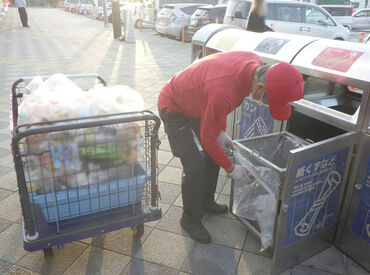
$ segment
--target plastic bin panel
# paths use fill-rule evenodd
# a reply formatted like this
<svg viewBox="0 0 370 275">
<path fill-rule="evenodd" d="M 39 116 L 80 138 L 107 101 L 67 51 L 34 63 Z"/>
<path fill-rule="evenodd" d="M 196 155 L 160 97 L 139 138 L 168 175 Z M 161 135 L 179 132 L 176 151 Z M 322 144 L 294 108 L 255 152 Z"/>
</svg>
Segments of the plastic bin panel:
<svg viewBox="0 0 370 275">
<path fill-rule="evenodd" d="M 345 186 L 353 148 L 357 135 L 354 131 L 345 134 L 293 150 L 289 153 L 286 178 L 283 185 L 281 207 L 278 211 L 278 217 L 274 244 L 273 273 L 277 274 L 303 261 L 330 246 L 334 239 L 335 228 L 339 215 L 339 210 L 342 202 L 343 192 Z"/>
<path fill-rule="evenodd" d="M 340 249 L 370 272 L 370 263 L 369 259 L 370 251 L 370 135 L 364 135 L 363 140 L 364 142 L 360 145 L 359 152 L 359 160 L 360 164 L 357 169 L 355 169 L 351 172 L 357 175 L 356 179 L 346 192 L 350 194 L 347 198 L 349 201 L 349 210 L 346 214 L 346 218 L 343 222 L 344 225 L 343 234 L 339 236 L 340 238 L 338 245 Z"/>
<path fill-rule="evenodd" d="M 144 173 L 144 175 L 132 178 L 125 178 L 105 183 L 97 184 L 92 186 L 59 191 L 54 194 L 52 193 L 36 195 L 33 196 L 33 204 L 39 205 L 42 211 L 44 217 L 47 222 L 54 222 L 58 219 L 60 221 L 80 216 L 98 212 L 122 206 L 134 204 L 141 201 L 147 176 Z"/>
</svg>

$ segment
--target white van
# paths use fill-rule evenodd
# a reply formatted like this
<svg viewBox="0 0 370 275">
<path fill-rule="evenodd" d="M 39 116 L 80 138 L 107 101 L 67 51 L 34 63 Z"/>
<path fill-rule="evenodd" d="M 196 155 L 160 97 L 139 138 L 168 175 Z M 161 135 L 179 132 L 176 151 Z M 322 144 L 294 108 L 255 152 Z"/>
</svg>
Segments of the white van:
<svg viewBox="0 0 370 275">
<path fill-rule="evenodd" d="M 274 1 L 266 0 L 267 6 L 266 25 L 274 30 L 274 31 L 294 34 L 328 38 L 339 40 L 349 40 L 349 31 L 339 23 L 326 11 L 317 5 L 303 2 L 280 0 Z M 224 24 L 239 26 L 239 27 L 246 28 L 248 20 L 248 16 L 252 1 L 250 0 L 230 0 L 226 12 L 224 20 Z"/>
</svg>

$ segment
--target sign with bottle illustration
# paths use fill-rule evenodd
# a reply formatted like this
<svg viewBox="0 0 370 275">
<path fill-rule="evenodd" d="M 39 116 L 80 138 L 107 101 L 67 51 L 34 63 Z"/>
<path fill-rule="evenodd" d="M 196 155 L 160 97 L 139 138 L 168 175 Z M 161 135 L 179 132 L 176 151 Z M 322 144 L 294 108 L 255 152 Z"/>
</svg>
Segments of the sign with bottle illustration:
<svg viewBox="0 0 370 275">
<path fill-rule="evenodd" d="M 248 98 L 245 98 L 241 106 L 241 112 L 240 129 L 239 138 L 242 139 L 253 137 L 260 136 L 272 133 L 274 128 L 274 120 L 270 114 L 268 107 L 253 100 Z"/>
<path fill-rule="evenodd" d="M 321 67 L 342 72 L 347 72 L 356 60 L 362 56 L 365 52 L 361 52 L 352 50 L 343 49 L 339 48 L 327 47 L 313 60 L 312 64 Z"/>
<path fill-rule="evenodd" d="M 359 237 L 365 241 L 370 244 L 370 154 L 369 156 L 364 179 L 358 204 L 355 216 L 352 225 L 352 232 Z"/>
<path fill-rule="evenodd" d="M 290 41 L 291 40 L 277 38 L 273 37 L 267 37 L 269 38 L 265 38 L 255 49 L 255 51 L 274 55 L 278 53 L 284 45 Z"/>
<path fill-rule="evenodd" d="M 326 228 L 334 224 L 337 213 L 339 199 L 343 183 L 347 160 L 349 152 L 349 146 L 344 149 L 321 156 L 298 164 L 296 168 L 288 207 L 286 228 L 284 242 L 284 247 L 290 246 L 297 242 L 307 238 L 320 232 Z"/>
</svg>

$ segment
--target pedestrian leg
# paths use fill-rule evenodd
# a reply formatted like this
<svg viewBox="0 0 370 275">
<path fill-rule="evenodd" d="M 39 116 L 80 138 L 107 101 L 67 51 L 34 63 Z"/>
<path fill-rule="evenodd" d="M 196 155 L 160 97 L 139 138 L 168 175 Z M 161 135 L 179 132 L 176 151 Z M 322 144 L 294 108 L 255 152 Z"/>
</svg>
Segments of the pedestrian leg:
<svg viewBox="0 0 370 275">
<path fill-rule="evenodd" d="M 24 16 L 24 12 L 25 8 L 18 8 L 18 10 L 21 22 L 24 28 L 25 27 L 26 27 L 25 17 Z"/>
<path fill-rule="evenodd" d="M 28 22 L 28 15 L 26 10 L 24 7 L 24 18 L 25 26 L 28 27 L 29 27 Z"/>
</svg>

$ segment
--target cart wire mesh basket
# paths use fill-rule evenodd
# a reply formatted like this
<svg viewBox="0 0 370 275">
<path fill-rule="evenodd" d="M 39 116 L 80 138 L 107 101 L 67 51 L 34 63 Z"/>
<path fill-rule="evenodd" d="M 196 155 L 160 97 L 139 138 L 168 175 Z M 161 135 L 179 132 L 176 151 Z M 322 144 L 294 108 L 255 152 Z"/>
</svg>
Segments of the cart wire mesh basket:
<svg viewBox="0 0 370 275">
<path fill-rule="evenodd" d="M 43 122 L 17 126 L 17 107 L 22 98 L 23 88 L 18 85 L 13 85 L 12 98 L 12 121 L 14 128 L 12 132 L 12 149 L 15 165 L 23 215 L 25 249 L 30 251 L 44 248 L 129 226 L 136 226 L 162 217 L 158 202 L 157 171 L 157 158 L 159 118 L 149 111 L 144 111 L 64 120 Z"/>
</svg>

